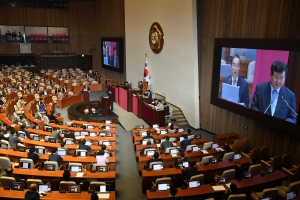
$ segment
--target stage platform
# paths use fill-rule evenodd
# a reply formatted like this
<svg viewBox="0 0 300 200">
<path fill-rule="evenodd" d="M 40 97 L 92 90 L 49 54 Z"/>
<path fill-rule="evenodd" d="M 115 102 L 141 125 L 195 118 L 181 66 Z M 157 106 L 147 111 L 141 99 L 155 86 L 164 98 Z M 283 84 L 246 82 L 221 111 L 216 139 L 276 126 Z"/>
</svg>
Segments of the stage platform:
<svg viewBox="0 0 300 200">
<path fill-rule="evenodd" d="M 100 101 L 91 101 L 87 103 L 80 103 L 69 107 L 67 111 L 68 112 L 68 116 L 70 120 L 78 120 L 82 119 L 84 121 L 98 122 L 102 122 L 106 120 L 111 120 L 113 124 L 114 123 L 118 123 L 119 119 L 118 121 L 119 116 L 112 111 L 110 110 L 102 110 Z M 92 108 L 100 108 L 101 110 L 101 115 L 94 115 L 84 114 L 84 110 L 91 105 Z"/>
</svg>

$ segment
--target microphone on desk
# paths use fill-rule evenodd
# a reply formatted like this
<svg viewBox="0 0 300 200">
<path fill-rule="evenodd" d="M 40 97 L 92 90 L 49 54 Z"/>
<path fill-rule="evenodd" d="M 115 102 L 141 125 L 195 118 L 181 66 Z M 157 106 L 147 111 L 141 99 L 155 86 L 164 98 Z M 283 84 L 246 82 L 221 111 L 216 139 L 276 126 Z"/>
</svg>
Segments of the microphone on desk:
<svg viewBox="0 0 300 200">
<path fill-rule="evenodd" d="M 268 106 L 264 112 L 264 114 L 265 114 L 273 102 L 273 100 L 271 100 Z"/>
<path fill-rule="evenodd" d="M 291 109 L 294 114 L 298 117 L 297 113 L 295 112 L 293 108 L 290 107 L 288 103 L 284 98 L 282 95 L 283 102 Z"/>
</svg>

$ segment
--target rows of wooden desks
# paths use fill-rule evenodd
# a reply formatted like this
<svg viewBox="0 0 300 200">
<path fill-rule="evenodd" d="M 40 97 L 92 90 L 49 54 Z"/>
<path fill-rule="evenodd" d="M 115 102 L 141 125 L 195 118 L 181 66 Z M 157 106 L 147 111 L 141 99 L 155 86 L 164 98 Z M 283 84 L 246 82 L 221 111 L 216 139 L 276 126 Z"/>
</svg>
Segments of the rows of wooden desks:
<svg viewBox="0 0 300 200">
<path fill-rule="evenodd" d="M 233 180 L 228 182 L 235 183 L 240 190 L 241 190 L 243 194 L 250 196 L 251 191 L 261 191 L 265 188 L 269 188 L 280 185 L 282 181 L 286 178 L 286 175 L 280 171 L 276 171 L 272 174 L 269 174 L 264 176 L 256 175 L 251 179 L 240 181 Z M 206 199 L 210 198 L 221 199 L 221 197 L 224 193 L 225 189 L 228 189 L 229 184 L 223 186 L 224 189 L 220 190 L 215 190 L 214 187 L 209 184 L 205 184 L 197 188 L 185 189 L 177 188 L 178 190 L 176 197 L 182 197 L 183 200 L 189 200 L 193 199 L 195 200 Z M 167 198 L 169 194 L 169 191 L 158 191 L 152 192 L 147 189 L 146 194 L 148 200 L 155 200 Z"/>
<path fill-rule="evenodd" d="M 40 198 L 42 200 L 70 200 L 68 199 L 77 200 L 90 199 L 91 196 L 92 195 L 87 192 L 83 192 L 76 194 L 64 193 L 60 193 L 57 191 L 52 191 L 51 193 L 47 193 L 47 195 Z M 24 199 L 25 194 L 27 190 L 21 191 L 4 190 L 3 188 L 0 188 L 1 196 L 0 194 L 0 199 Z M 115 191 L 111 191 L 110 193 L 109 200 L 115 200 L 116 198 Z"/>
</svg>

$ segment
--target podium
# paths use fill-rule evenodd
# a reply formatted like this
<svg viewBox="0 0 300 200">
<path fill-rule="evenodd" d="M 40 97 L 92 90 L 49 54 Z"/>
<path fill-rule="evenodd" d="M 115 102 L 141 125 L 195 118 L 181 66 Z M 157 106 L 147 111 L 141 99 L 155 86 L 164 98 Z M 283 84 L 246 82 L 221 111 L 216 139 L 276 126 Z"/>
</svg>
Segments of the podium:
<svg viewBox="0 0 300 200">
<path fill-rule="evenodd" d="M 110 104 L 109 97 L 107 96 L 102 96 L 101 99 L 102 105 L 102 109 L 105 110 L 109 110 L 110 106 Z"/>
<path fill-rule="evenodd" d="M 84 103 L 88 103 L 89 101 L 89 91 L 82 91 L 83 97 L 83 101 Z"/>
</svg>

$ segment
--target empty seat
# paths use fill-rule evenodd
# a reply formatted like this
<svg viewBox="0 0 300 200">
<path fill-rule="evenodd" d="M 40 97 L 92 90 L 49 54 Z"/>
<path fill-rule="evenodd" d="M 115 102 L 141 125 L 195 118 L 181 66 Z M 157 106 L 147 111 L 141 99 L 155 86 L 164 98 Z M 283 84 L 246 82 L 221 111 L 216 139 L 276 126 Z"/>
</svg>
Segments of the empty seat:
<svg viewBox="0 0 300 200">
<path fill-rule="evenodd" d="M 211 147 L 213 143 L 214 142 L 208 142 L 204 143 L 202 148 L 205 149 L 211 148 Z"/>
<path fill-rule="evenodd" d="M 45 160 L 44 165 L 50 164 L 48 165 L 54 165 L 55 171 L 58 170 L 58 163 L 55 161 L 46 161 Z"/>
<path fill-rule="evenodd" d="M 31 183 L 32 185 L 34 183 L 38 185 L 38 184 L 42 184 L 43 183 L 41 179 L 27 179 L 26 182 L 26 187 L 29 188 Z"/>
<path fill-rule="evenodd" d="M 208 161 L 212 158 L 215 158 L 211 155 L 209 156 L 207 156 L 203 157 L 200 163 L 202 164 L 206 164 L 210 162 Z"/>
<path fill-rule="evenodd" d="M 91 181 L 89 186 L 89 190 L 97 191 L 95 190 L 97 190 L 97 186 L 102 185 L 106 185 L 106 183 L 105 182 L 95 181 Z"/>
<path fill-rule="evenodd" d="M 12 177 L 2 176 L 1 175 L 0 180 L 1 186 L 4 188 L 11 188 L 11 184 L 12 182 L 16 182 L 15 178 Z"/>
<path fill-rule="evenodd" d="M 252 192 L 251 195 L 251 199 L 255 200 L 259 200 L 263 198 L 264 197 L 271 197 L 271 199 L 276 199 L 278 191 L 278 189 L 276 188 L 267 188 L 269 189 L 265 189 L 261 192 Z"/>
<path fill-rule="evenodd" d="M 76 182 L 74 181 L 61 181 L 59 184 L 59 189 L 62 190 L 67 191 L 68 189 L 68 185 L 76 185 Z"/>
</svg>

